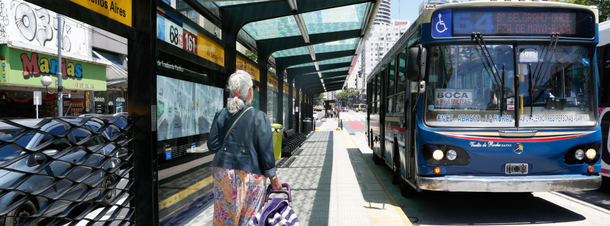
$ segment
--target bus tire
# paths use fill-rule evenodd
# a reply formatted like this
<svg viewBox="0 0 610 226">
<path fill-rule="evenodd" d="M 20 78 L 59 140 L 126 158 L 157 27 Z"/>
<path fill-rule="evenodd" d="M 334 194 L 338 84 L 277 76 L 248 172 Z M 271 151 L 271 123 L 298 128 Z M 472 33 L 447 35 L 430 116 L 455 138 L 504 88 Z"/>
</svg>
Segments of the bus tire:
<svg viewBox="0 0 610 226">
<path fill-rule="evenodd" d="M 417 193 L 417 191 L 409 184 L 401 178 L 399 178 L 399 182 L 398 182 L 401 195 L 406 198 L 410 198 L 415 196 Z"/>
<path fill-rule="evenodd" d="M 400 159 L 398 155 L 398 149 L 396 140 L 395 139 L 394 143 L 392 151 L 393 151 L 393 177 L 392 184 L 398 184 L 401 179 L 400 164 Z"/>
<path fill-rule="evenodd" d="M 374 152 L 373 155 L 373 162 L 377 165 L 382 165 L 384 160 L 382 159 Z"/>
</svg>

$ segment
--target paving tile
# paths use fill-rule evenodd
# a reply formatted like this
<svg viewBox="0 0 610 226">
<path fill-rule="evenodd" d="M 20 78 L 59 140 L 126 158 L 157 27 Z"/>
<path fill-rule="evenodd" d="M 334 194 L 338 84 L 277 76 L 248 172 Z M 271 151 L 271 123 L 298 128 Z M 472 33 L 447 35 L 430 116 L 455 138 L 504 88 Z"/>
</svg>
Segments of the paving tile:
<svg viewBox="0 0 610 226">
<path fill-rule="evenodd" d="M 279 169 L 278 174 L 280 181 L 291 185 L 292 195 L 292 206 L 298 216 L 300 225 L 359 225 L 404 225 L 397 212 L 365 161 L 358 149 L 352 148 L 353 144 L 343 131 L 333 131 L 337 123 L 332 121 L 332 125 L 325 123 L 321 126 L 330 131 L 314 131 L 302 146 L 299 154 L 294 156 L 295 160 L 289 167 Z M 213 214 L 213 206 L 204 211 L 187 225 L 210 225 Z M 350 142 L 350 148 L 346 149 L 346 142 Z"/>
</svg>

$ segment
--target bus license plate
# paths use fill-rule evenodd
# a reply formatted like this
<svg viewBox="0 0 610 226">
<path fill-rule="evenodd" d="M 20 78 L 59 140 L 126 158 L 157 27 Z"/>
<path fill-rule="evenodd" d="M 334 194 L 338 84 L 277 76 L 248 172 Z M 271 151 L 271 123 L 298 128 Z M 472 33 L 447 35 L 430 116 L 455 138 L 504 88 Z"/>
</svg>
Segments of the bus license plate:
<svg viewBox="0 0 610 226">
<path fill-rule="evenodd" d="M 508 174 L 527 174 L 528 172 L 528 164 L 526 163 L 507 163 L 505 167 L 505 173 Z"/>
</svg>

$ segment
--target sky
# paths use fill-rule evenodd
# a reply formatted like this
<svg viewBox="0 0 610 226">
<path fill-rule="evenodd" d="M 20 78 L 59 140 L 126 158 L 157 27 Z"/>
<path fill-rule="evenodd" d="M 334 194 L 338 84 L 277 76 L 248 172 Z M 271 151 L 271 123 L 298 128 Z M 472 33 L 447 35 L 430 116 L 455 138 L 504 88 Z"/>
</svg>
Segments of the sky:
<svg viewBox="0 0 610 226">
<path fill-rule="evenodd" d="M 417 18 L 419 14 L 419 6 L 423 0 L 391 0 L 391 19 L 411 20 L 410 21 L 412 24 Z"/>
</svg>

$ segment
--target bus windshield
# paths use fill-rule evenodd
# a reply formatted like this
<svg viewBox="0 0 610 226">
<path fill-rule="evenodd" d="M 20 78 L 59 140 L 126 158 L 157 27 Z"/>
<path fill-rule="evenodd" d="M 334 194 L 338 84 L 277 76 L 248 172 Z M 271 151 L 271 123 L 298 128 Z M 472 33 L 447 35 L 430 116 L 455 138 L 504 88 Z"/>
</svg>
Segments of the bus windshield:
<svg viewBox="0 0 610 226">
<path fill-rule="evenodd" d="M 540 45 L 489 45 L 482 48 L 487 48 L 490 56 L 486 55 L 478 45 L 433 46 L 430 51 L 426 115 L 426 122 L 433 126 L 464 127 L 516 127 L 515 110 L 519 115 L 519 127 L 546 127 L 591 126 L 596 124 L 593 104 L 595 100 L 592 61 L 592 48 L 580 46 L 558 45 L 554 48 L 550 46 Z M 519 81 L 515 82 L 515 74 L 519 75 Z"/>
</svg>

